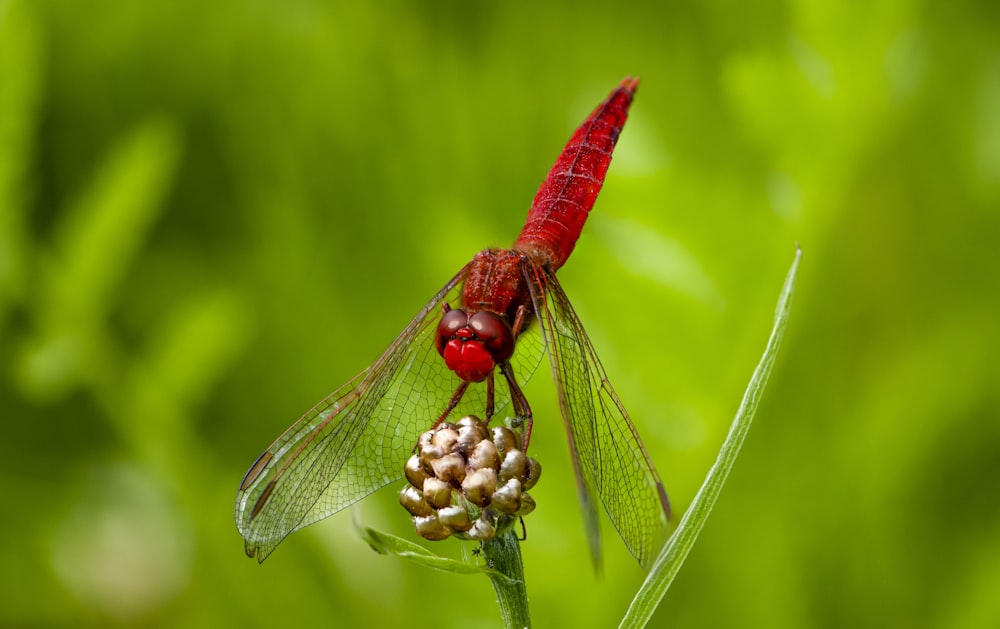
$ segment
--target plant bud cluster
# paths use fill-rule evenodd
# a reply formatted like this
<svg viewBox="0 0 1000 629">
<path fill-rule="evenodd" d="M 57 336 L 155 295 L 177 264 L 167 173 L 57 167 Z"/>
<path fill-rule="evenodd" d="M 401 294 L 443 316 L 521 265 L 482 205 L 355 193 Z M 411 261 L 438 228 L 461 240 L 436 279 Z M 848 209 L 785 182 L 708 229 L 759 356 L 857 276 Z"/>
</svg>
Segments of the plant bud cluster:
<svg viewBox="0 0 1000 629">
<path fill-rule="evenodd" d="M 420 436 L 416 452 L 406 463 L 405 474 L 410 484 L 400 492 L 400 502 L 412 515 L 417 533 L 426 539 L 439 540 L 455 535 L 464 539 L 484 540 L 493 538 L 498 532 L 535 508 L 535 502 L 527 492 L 537 483 L 541 470 L 539 463 L 525 455 L 521 448 L 521 437 L 505 426 L 490 428 L 479 418 L 470 415 L 454 423 L 443 423 Z"/>
</svg>

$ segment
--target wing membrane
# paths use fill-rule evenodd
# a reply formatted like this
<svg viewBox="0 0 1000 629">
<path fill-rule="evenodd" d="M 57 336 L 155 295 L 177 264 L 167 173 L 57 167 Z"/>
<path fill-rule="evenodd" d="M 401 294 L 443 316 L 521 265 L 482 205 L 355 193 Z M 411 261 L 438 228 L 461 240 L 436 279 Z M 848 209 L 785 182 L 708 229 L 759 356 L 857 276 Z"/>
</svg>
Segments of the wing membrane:
<svg viewBox="0 0 1000 629">
<path fill-rule="evenodd" d="M 311 409 L 270 446 L 248 472 L 237 495 L 235 510 L 236 525 L 245 539 L 247 554 L 262 562 L 289 533 L 331 515 L 402 477 L 402 469 L 420 433 L 430 428 L 448 404 L 460 381 L 447 367 L 435 349 L 436 326 L 442 302 L 456 303 L 461 285 L 469 269 L 468 264 L 433 297 L 378 360 Z M 528 380 L 540 361 L 543 347 L 538 333 L 519 336 L 513 362 L 522 382 Z M 486 402 L 486 384 L 471 384 L 451 417 L 473 414 L 483 415 Z M 510 393 L 503 378 L 497 378 L 494 403 L 498 412 L 510 402 Z"/>
<path fill-rule="evenodd" d="M 599 497 L 609 517 L 628 549 L 643 567 L 647 568 L 665 539 L 669 507 L 661 481 L 635 427 L 613 388 L 595 351 L 567 297 L 553 274 L 529 261 L 526 270 L 535 310 L 542 328 L 569 444 L 592 555 L 596 564 L 600 566 L 600 536 L 595 496 Z"/>
</svg>

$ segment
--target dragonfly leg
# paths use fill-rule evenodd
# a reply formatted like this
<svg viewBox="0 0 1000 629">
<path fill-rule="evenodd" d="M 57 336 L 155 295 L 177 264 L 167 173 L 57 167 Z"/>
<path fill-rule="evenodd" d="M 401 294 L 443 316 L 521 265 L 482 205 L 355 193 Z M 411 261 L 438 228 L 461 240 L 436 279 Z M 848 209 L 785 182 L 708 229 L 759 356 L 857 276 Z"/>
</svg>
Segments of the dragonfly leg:
<svg viewBox="0 0 1000 629">
<path fill-rule="evenodd" d="M 495 392 L 494 383 L 494 372 L 490 371 L 487 376 L 487 397 L 485 411 L 485 422 L 488 424 L 494 413 L 494 396 Z"/>
<path fill-rule="evenodd" d="M 521 304 L 517 309 L 512 327 L 513 337 L 516 339 L 520 333 L 525 321 L 525 311 L 526 313 L 525 305 Z"/>
<path fill-rule="evenodd" d="M 499 366 L 507 382 L 510 390 L 512 406 L 516 416 L 516 420 L 522 423 L 525 427 L 523 440 L 524 444 L 524 452 L 526 452 L 529 444 L 533 421 L 530 406 L 513 373 L 512 367 L 508 361 Z"/>
<path fill-rule="evenodd" d="M 442 423 L 453 410 L 458 406 L 468 387 L 469 382 L 463 380 L 454 393 L 444 411 L 435 422 L 432 428 L 435 428 Z"/>
</svg>

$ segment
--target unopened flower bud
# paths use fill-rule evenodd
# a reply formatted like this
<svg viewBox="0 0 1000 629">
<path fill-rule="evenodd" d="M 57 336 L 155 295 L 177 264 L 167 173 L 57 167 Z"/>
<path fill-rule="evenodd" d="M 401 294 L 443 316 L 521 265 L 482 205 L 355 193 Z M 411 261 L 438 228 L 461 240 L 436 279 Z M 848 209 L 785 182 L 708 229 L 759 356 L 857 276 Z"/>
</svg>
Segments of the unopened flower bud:
<svg viewBox="0 0 1000 629">
<path fill-rule="evenodd" d="M 537 461 L 528 457 L 521 448 L 521 437 L 517 430 L 502 426 L 491 428 L 477 417 L 470 415 L 454 423 L 442 422 L 433 429 L 420 435 L 416 453 L 407 460 L 403 470 L 410 485 L 400 491 L 400 502 L 412 516 L 416 530 L 422 537 L 432 540 L 444 539 L 453 534 L 465 539 L 485 540 L 510 527 L 521 517 L 535 510 L 535 502 L 526 492 L 537 483 L 542 469 Z"/>
<path fill-rule="evenodd" d="M 488 440 L 483 440 L 478 443 L 473 451 L 468 458 L 468 469 L 473 470 L 480 469 L 495 468 L 499 462 L 499 455 L 496 447 L 492 441 Z"/>
<path fill-rule="evenodd" d="M 537 483 L 541 474 L 541 467 L 539 462 L 531 457 L 527 459 L 528 468 L 525 480 L 523 483 L 523 489 L 527 491 L 533 488 Z"/>
<path fill-rule="evenodd" d="M 436 478 L 431 477 L 426 480 L 423 485 L 423 497 L 434 509 L 438 509 L 451 505 L 451 499 L 452 489 L 449 483 Z"/>
<path fill-rule="evenodd" d="M 445 453 L 443 449 L 434 444 L 428 444 L 420 449 L 419 456 L 420 454 L 420 461 L 425 468 L 429 469 L 433 461 L 442 457 Z"/>
<path fill-rule="evenodd" d="M 458 432 L 452 428 L 445 427 L 437 430 L 431 439 L 432 444 L 440 448 L 445 453 L 451 452 L 455 444 L 458 440 Z"/>
<path fill-rule="evenodd" d="M 400 504 L 410 512 L 414 516 L 427 516 L 431 515 L 435 512 L 426 501 L 421 491 L 411 486 L 406 486 L 400 493 Z"/>
<path fill-rule="evenodd" d="M 451 453 L 431 462 L 431 467 L 436 478 L 449 483 L 453 481 L 460 482 L 463 480 L 466 474 L 466 466 L 463 457 L 457 453 Z"/>
<path fill-rule="evenodd" d="M 521 517 L 528 515 L 535 509 L 536 503 L 530 494 L 522 492 L 521 497 L 521 505 L 516 514 Z"/>
<path fill-rule="evenodd" d="M 414 517 L 414 523 L 417 533 L 428 540 L 441 540 L 451 536 L 451 531 L 440 522 L 439 518 L 435 515 L 423 517 L 420 516 Z"/>
<path fill-rule="evenodd" d="M 438 518 L 440 522 L 454 532 L 465 532 L 472 528 L 473 524 L 471 520 L 467 509 L 460 505 L 454 505 L 443 508 L 438 511 Z"/>
<path fill-rule="evenodd" d="M 497 479 L 495 470 L 491 468 L 482 468 L 474 471 L 466 476 L 462 484 L 462 489 L 469 501 L 479 506 L 484 506 L 489 503 L 492 495 L 496 489 L 496 485 Z"/>
<path fill-rule="evenodd" d="M 466 534 L 470 539 L 477 540 L 481 540 L 492 539 L 496 533 L 496 526 L 484 515 L 475 521 L 471 529 Z"/>
<path fill-rule="evenodd" d="M 504 426 L 497 426 L 492 429 L 493 440 L 497 449 L 502 456 L 512 449 L 520 449 L 520 439 L 516 433 Z"/>
<path fill-rule="evenodd" d="M 500 468 L 499 475 L 499 481 L 502 482 L 515 478 L 519 480 L 523 479 L 527 466 L 527 458 L 521 450 L 511 450 L 507 451 Z"/>
<path fill-rule="evenodd" d="M 422 488 L 424 482 L 429 476 L 422 465 L 419 455 L 415 454 L 408 459 L 404 469 L 405 476 L 412 486 L 418 489 Z"/>
<path fill-rule="evenodd" d="M 511 478 L 494 492 L 490 505 L 508 515 L 512 515 L 520 509 L 522 496 L 521 485 L 520 481 L 515 478 Z"/>
<path fill-rule="evenodd" d="M 465 453 L 470 453 L 482 441 L 487 438 L 488 434 L 482 423 L 475 416 L 468 416 L 463 418 L 457 423 L 458 439 L 458 446 L 460 450 Z"/>
</svg>

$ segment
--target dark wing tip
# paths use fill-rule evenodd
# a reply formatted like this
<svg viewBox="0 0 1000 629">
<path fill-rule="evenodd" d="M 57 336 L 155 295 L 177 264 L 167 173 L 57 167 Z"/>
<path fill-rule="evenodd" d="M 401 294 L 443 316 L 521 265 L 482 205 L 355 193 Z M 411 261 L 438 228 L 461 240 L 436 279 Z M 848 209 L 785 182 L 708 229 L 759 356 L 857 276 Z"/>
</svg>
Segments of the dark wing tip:
<svg viewBox="0 0 1000 629">
<path fill-rule="evenodd" d="M 258 564 L 262 564 L 266 558 L 270 555 L 271 550 L 273 550 L 273 545 L 269 548 L 264 547 L 260 542 L 245 541 L 245 552 L 248 558 L 255 559 L 257 560 Z"/>
<path fill-rule="evenodd" d="M 662 507 L 667 521 L 670 522 L 672 517 L 672 511 L 668 496 L 662 483 L 658 481 L 657 484 L 657 489 Z"/>
</svg>

